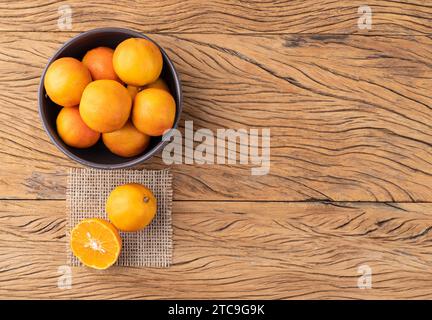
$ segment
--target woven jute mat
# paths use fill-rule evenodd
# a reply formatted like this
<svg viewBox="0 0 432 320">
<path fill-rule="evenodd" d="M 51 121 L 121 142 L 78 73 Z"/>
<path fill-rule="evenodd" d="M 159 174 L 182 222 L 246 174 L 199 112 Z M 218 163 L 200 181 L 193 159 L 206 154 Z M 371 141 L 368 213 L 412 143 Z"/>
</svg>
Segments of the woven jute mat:
<svg viewBox="0 0 432 320">
<path fill-rule="evenodd" d="M 169 267 L 172 260 L 172 222 L 171 218 L 172 198 L 172 176 L 169 170 L 104 170 L 73 168 L 69 170 L 66 197 L 67 195 L 68 219 L 69 224 L 68 237 L 72 228 L 83 219 L 94 217 L 107 218 L 105 211 L 105 202 L 111 191 L 118 185 L 129 183 L 138 183 L 142 184 L 151 190 L 157 199 L 158 203 L 157 214 L 149 226 L 138 232 L 121 232 L 123 247 L 116 265 L 138 267 Z M 81 265 L 77 258 L 72 254 L 68 244 L 68 262 L 73 266 Z"/>
</svg>

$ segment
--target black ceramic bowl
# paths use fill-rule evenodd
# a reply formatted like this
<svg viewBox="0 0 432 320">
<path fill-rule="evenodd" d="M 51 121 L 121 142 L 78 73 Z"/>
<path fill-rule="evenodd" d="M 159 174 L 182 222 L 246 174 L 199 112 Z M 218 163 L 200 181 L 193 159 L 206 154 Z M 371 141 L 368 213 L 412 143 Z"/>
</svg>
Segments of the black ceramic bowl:
<svg viewBox="0 0 432 320">
<path fill-rule="evenodd" d="M 143 154 L 129 158 L 125 158 L 117 156 L 112 153 L 106 148 L 101 140 L 93 147 L 85 149 L 79 149 L 68 146 L 62 141 L 57 132 L 56 127 L 56 118 L 62 107 L 55 104 L 47 95 L 43 85 L 46 72 L 49 65 L 57 59 L 63 57 L 74 57 L 81 60 L 86 52 L 91 49 L 101 46 L 109 47 L 114 49 L 119 43 L 128 38 L 135 37 L 150 39 L 138 32 L 126 29 L 118 28 L 100 28 L 81 33 L 64 44 L 49 61 L 41 77 L 38 94 L 39 98 L 39 114 L 45 129 L 52 142 L 65 154 L 72 159 L 86 166 L 103 169 L 114 169 L 130 167 L 140 164 L 147 160 L 157 153 L 162 150 L 167 141 L 162 141 L 162 137 L 152 137 L 151 141 L 149 146 Z M 163 49 L 160 48 L 163 58 L 163 68 L 161 76 L 167 83 L 176 102 L 176 116 L 173 128 L 177 128 L 182 109 L 182 93 L 180 80 L 173 64 Z"/>
</svg>

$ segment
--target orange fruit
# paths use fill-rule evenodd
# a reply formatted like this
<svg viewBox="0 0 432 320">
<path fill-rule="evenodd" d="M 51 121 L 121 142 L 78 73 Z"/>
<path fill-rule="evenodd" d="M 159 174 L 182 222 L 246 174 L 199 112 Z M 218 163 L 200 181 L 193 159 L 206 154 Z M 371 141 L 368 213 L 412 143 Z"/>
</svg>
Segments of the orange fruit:
<svg viewBox="0 0 432 320">
<path fill-rule="evenodd" d="M 109 219 L 115 227 L 122 231 L 132 232 L 140 230 L 146 227 L 152 220 L 156 214 L 157 208 L 157 201 L 152 192 L 143 185 L 135 183 L 130 183 L 116 187 L 110 194 L 107 200 L 106 209 Z"/>
<path fill-rule="evenodd" d="M 132 119 L 133 123 L 138 130 L 150 136 L 161 136 L 165 130 L 172 128 L 175 119 L 176 111 L 176 106 L 175 101 L 171 94 L 162 89 L 149 88 L 151 89 L 145 89 L 141 91 L 136 95 L 132 112 Z"/>
<path fill-rule="evenodd" d="M 92 129 L 101 133 L 114 131 L 122 128 L 128 119 L 131 111 L 132 100 L 126 88 L 118 82 L 113 80 L 97 80 L 90 83 L 85 89 L 83 93 L 79 107 L 80 114 L 84 122 Z"/>
<path fill-rule="evenodd" d="M 167 84 L 166 83 L 162 78 L 158 78 L 157 80 L 145 86 L 143 89 L 153 88 L 165 90 L 165 91 L 170 92 L 170 91 Z"/>
<path fill-rule="evenodd" d="M 116 262 L 120 253 L 122 245 L 122 241 L 118 231 L 110 222 L 99 218 L 90 218 L 83 220 L 72 229 L 70 237 L 70 244 L 73 254 L 85 265 L 97 269 L 106 269 Z"/>
<path fill-rule="evenodd" d="M 92 80 L 90 73 L 86 67 L 77 59 L 69 57 L 66 57 L 55 60 L 48 68 L 44 80 L 44 86 L 47 94 L 54 103 L 64 107 L 71 107 L 79 104 L 82 94 L 85 88 Z"/>
<path fill-rule="evenodd" d="M 120 156 L 125 157 L 132 157 L 138 155 L 144 151 L 149 144 L 150 140 L 149 136 L 137 130 L 129 120 L 125 126 L 118 130 L 108 133 L 103 133 L 102 135 L 103 141 L 106 147 L 113 153 Z"/>
<path fill-rule="evenodd" d="M 155 81 L 159 76 L 162 70 L 163 60 L 161 52 L 158 46 L 151 41 L 141 38 L 129 38 L 120 43 L 115 49 L 113 57 L 113 64 L 115 72 L 123 82 L 135 86 L 142 86 Z"/>
<path fill-rule="evenodd" d="M 153 82 L 142 87 L 133 86 L 131 85 L 127 85 L 127 87 L 128 91 L 131 96 L 132 99 L 134 99 L 137 93 L 143 90 L 144 89 L 152 88 L 161 89 L 166 91 L 170 93 L 170 91 L 167 84 L 166 83 L 162 78 L 158 78 L 157 80 Z"/>
<path fill-rule="evenodd" d="M 69 108 L 63 108 L 58 115 L 56 121 L 57 130 L 59 135 L 64 142 L 68 145 L 77 148 L 87 148 L 92 146 L 97 143 L 101 134 L 93 130 L 88 127 L 81 118 L 79 112 L 78 107 L 71 107 Z"/>
<path fill-rule="evenodd" d="M 142 89 L 143 88 L 130 85 L 127 85 L 127 89 L 133 101 L 135 97 L 138 92 L 142 90 Z"/>
<path fill-rule="evenodd" d="M 113 67 L 113 56 L 114 50 L 110 48 L 106 47 L 98 47 L 88 51 L 83 58 L 82 63 L 87 67 L 91 74 L 93 80 L 104 80 L 102 79 L 121 81 L 116 74 Z"/>
</svg>

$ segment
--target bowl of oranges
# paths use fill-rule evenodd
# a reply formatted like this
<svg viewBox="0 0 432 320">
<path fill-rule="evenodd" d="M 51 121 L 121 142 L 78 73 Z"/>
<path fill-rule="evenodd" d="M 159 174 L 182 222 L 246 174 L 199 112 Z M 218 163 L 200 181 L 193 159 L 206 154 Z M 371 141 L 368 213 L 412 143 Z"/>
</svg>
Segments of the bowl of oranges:
<svg viewBox="0 0 432 320">
<path fill-rule="evenodd" d="M 136 166 L 150 158 L 161 150 L 167 142 L 170 130 L 177 128 L 182 108 L 182 95 L 180 79 L 173 64 L 164 50 L 152 40 L 138 32 L 120 28 L 101 28 L 82 33 L 65 43 L 49 61 L 42 75 L 39 90 L 39 113 L 45 129 L 53 143 L 65 154 L 72 159 L 86 166 L 103 169 L 116 169 Z"/>
</svg>

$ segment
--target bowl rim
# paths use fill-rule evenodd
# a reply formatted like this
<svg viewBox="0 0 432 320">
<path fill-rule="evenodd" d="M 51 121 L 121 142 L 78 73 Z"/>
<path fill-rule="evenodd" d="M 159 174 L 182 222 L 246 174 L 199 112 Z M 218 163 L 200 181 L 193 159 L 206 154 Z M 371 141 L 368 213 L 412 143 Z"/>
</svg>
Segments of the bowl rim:
<svg viewBox="0 0 432 320">
<path fill-rule="evenodd" d="M 157 43 L 146 35 L 134 30 L 124 28 L 112 27 L 103 27 L 89 30 L 78 34 L 65 42 L 54 54 L 48 61 L 41 75 L 38 91 L 38 110 L 39 116 L 44 128 L 52 143 L 61 151 L 71 159 L 81 164 L 92 168 L 101 169 L 117 169 L 130 168 L 141 164 L 155 155 L 167 144 L 172 133 L 170 130 L 177 129 L 182 113 L 183 96 L 182 92 L 181 79 L 174 65 L 165 50 Z M 175 90 L 178 97 L 178 102 L 176 113 L 177 117 L 172 128 L 163 136 L 161 141 L 150 150 L 137 158 L 130 160 L 125 159 L 125 162 L 114 164 L 103 164 L 83 159 L 73 153 L 63 146 L 53 129 L 48 124 L 43 113 L 42 102 L 44 98 L 44 81 L 47 69 L 61 54 L 64 50 L 80 38 L 86 36 L 101 32 L 113 32 L 122 33 L 131 37 L 143 38 L 153 42 L 160 50 L 164 58 L 164 62 L 166 61 L 170 70 L 172 70 L 175 86 Z"/>
</svg>

